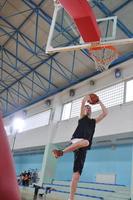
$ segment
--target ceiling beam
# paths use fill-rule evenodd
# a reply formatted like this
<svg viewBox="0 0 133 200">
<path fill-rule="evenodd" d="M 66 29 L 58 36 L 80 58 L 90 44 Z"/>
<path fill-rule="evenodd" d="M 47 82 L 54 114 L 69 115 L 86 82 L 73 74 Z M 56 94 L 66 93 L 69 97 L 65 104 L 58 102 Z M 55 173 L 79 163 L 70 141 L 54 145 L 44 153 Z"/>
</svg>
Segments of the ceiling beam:
<svg viewBox="0 0 133 200">
<path fill-rule="evenodd" d="M 11 39 L 15 40 L 16 44 L 18 43 L 19 44 L 31 53 L 35 53 L 33 51 L 26 46 L 21 42 L 18 40 L 17 41 L 14 37 Z M 6 20 L 7 19 L 2 18 L 4 21 L 15 29 L 15 28 L 11 23 Z M 55 71 L 61 75 L 62 75 L 66 80 L 67 76 L 66 77 L 57 70 L 54 68 L 53 68 Z M 71 42 L 68 43 L 70 44 L 76 41 L 77 41 L 78 38 L 73 39 Z M 73 76 L 73 77 L 76 76 L 74 73 L 69 71 Z M 63 69 L 64 67 L 60 62 L 60 67 L 61 65 Z M 44 59 L 42 60 L 41 58 L 41 62 L 44 63 Z M 16 56 L 16 60 L 18 60 L 17 57 L 19 56 L 15 55 Z M 4 30 L 2 31 L 6 32 L 7 34 L 9 33 Z M 49 64 L 45 62 L 46 65 L 50 65 Z M 55 63 L 56 61 L 56 59 L 54 58 Z M 67 67 L 66 70 L 68 71 Z M 68 79 L 67 79 L 68 81 L 70 80 Z M 24 60 L 23 62 L 25 62 Z M 16 33 L 17 35 L 17 32 Z M 26 63 L 25 64 L 26 66 Z"/>
<path fill-rule="evenodd" d="M 122 4 L 112 11 L 113 14 L 119 11 L 130 3 L 133 2 L 133 0 L 126 0 L 128 1 L 124 1 Z"/>
<path fill-rule="evenodd" d="M 98 1 L 94 0 L 93 1 L 93 3 L 107 16 L 113 16 L 114 15 L 113 12 L 111 12 L 107 6 L 104 6 L 106 5 L 101 2 L 99 3 Z M 118 19 L 117 20 L 117 24 L 118 26 L 121 30 L 128 38 L 132 38 L 133 37 L 133 33 Z"/>
<path fill-rule="evenodd" d="M 35 67 L 33 68 L 28 64 L 23 61 L 19 58 L 15 58 L 17 57 L 11 52 L 5 48 L 2 49 L 5 51 L 10 55 L 16 59 L 22 64 L 26 66 L 30 71 L 26 73 L 27 74 L 23 76 L 26 76 L 32 72 L 35 72 L 37 74 L 43 79 L 49 83 L 49 80 L 45 77 L 41 75 L 41 74 L 36 71 L 36 70 L 39 66 L 43 64 L 44 63 L 39 64 Z M 50 82 L 50 84 L 56 88 L 58 88 L 54 83 Z M 43 62 L 45 63 L 49 58 L 45 59 L 44 60 Z M 22 76 L 21 79 L 23 78 Z"/>
<path fill-rule="evenodd" d="M 19 27 L 16 28 L 16 31 L 21 29 L 22 27 L 29 18 L 34 14 L 34 9 L 26 18 L 19 26 Z M 11 38 L 9 36 L 8 40 L 4 43 L 4 46 L 6 46 L 8 42 L 9 42 Z M 41 0 L 41 3 L 40 1 L 39 6 L 43 5 L 41 4 L 44 3 L 45 0 Z M 15 35 L 15 32 L 12 34 Z"/>
</svg>

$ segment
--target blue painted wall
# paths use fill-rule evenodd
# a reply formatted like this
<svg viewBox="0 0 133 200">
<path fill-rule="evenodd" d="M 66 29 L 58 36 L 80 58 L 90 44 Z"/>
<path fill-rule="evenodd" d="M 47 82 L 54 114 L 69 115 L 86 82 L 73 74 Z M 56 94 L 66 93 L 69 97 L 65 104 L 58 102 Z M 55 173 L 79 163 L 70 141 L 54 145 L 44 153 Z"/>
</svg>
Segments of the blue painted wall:
<svg viewBox="0 0 133 200">
<path fill-rule="evenodd" d="M 17 175 L 19 175 L 22 171 L 32 169 L 36 169 L 40 170 L 42 165 L 43 153 L 37 153 L 39 154 L 34 153 L 36 154 L 32 154 L 18 155 L 14 156 L 14 158 L 16 170 Z"/>
<path fill-rule="evenodd" d="M 97 173 L 114 173 L 117 175 L 116 178 L 116 183 L 119 184 L 124 184 L 128 186 L 130 186 L 131 178 L 131 173 L 132 153 L 132 145 L 121 145 L 114 148 L 114 149 L 110 147 L 98 148 L 93 149 L 90 151 L 88 151 L 86 160 L 83 172 L 80 180 L 85 181 L 90 181 L 95 182 L 95 178 Z M 64 157 L 60 158 L 58 161 L 55 180 L 56 179 L 61 180 L 69 180 L 71 179 L 73 163 L 73 153 L 68 153 L 70 154 L 65 154 Z"/>
<path fill-rule="evenodd" d="M 91 149 L 91 151 L 88 151 L 86 160 L 83 172 L 80 180 L 85 181 L 90 181 L 95 182 L 95 178 L 97 173 L 114 173 L 117 175 L 116 179 L 116 183 L 119 184 L 126 184 L 124 185 L 130 186 L 131 178 L 131 174 L 132 152 L 132 145 L 122 145 L 118 146 L 114 149 L 110 147 L 99 148 Z M 24 170 L 32 169 L 36 169 L 36 167 L 39 171 L 41 168 L 43 157 L 43 153 L 40 153 L 36 154 L 32 154 L 20 155 L 14 156 L 17 174 L 19 174 Z M 73 153 L 70 153 L 66 154 L 58 160 L 56 172 L 55 179 L 62 180 L 70 180 L 72 175 L 73 161 Z"/>
</svg>

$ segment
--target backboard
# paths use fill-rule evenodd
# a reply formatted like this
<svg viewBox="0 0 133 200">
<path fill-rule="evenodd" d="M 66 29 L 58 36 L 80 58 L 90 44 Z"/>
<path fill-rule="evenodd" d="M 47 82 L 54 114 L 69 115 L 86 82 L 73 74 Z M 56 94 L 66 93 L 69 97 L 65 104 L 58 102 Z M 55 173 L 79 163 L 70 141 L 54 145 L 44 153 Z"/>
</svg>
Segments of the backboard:
<svg viewBox="0 0 133 200">
<path fill-rule="evenodd" d="M 84 42 L 73 20 L 63 8 L 61 4 L 55 2 L 55 8 L 53 16 L 52 24 L 51 25 L 49 34 L 46 47 L 46 53 L 50 53 L 61 52 L 76 50 L 83 49 L 88 49 L 93 44 Z M 117 34 L 118 30 L 117 29 L 117 16 L 113 16 L 105 18 L 97 19 L 97 21 L 101 34 L 100 42 L 99 40 L 98 43 L 105 46 L 111 45 L 116 47 L 129 44 L 133 44 L 133 38 L 123 38 L 123 35 L 119 34 Z"/>
</svg>

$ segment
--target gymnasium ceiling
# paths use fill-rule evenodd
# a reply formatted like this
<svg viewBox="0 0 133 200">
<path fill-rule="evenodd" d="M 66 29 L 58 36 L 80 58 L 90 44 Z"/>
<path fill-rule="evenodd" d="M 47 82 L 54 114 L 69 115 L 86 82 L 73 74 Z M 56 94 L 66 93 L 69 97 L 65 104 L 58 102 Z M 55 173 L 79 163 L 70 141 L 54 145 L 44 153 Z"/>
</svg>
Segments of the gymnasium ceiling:
<svg viewBox="0 0 133 200">
<path fill-rule="evenodd" d="M 52 18 L 54 7 L 53 0 L 0 0 L 0 110 L 5 117 L 19 110 L 23 109 L 37 102 L 61 91 L 64 89 L 69 87 L 99 73 L 95 68 L 94 63 L 89 57 L 87 52 L 85 50 L 81 50 L 74 52 L 57 53 L 49 55 L 45 53 L 45 48 Z M 91 4 L 98 19 L 107 16 L 118 15 L 117 30 L 117 38 L 133 38 L 133 0 L 92 0 Z M 133 58 L 133 44 L 131 45 L 125 46 L 120 49 L 121 53 L 120 57 L 116 61 L 111 64 L 110 68 L 128 60 Z M 72 44 L 78 40 L 70 35 L 66 39 L 68 45 Z"/>
</svg>

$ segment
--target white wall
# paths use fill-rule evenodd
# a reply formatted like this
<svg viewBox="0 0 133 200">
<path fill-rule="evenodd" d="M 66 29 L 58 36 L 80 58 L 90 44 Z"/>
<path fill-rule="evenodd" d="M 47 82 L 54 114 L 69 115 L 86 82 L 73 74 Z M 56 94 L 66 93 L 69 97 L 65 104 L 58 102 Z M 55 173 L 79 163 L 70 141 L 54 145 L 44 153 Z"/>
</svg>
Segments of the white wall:
<svg viewBox="0 0 133 200">
<path fill-rule="evenodd" d="M 42 127 L 38 128 L 32 130 L 17 134 L 15 145 L 14 149 L 20 149 L 32 147 L 36 147 L 43 146 L 49 143 L 49 137 L 52 129 L 53 128 L 52 138 L 50 140 L 53 143 L 57 143 L 69 141 L 77 125 L 78 119 L 77 117 L 68 120 L 62 121 Z M 109 113 L 107 117 L 101 122 L 97 125 L 95 133 L 94 138 L 99 137 L 112 135 L 123 134 L 130 132 L 133 132 L 133 121 L 132 123 L 133 117 L 133 103 L 123 105 L 114 107 L 109 109 Z M 11 147 L 13 141 L 10 135 L 9 143 L 10 141 Z"/>
<path fill-rule="evenodd" d="M 101 136 L 110 135 L 116 134 L 123 133 L 133 132 L 133 103 L 130 103 L 126 104 L 113 107 L 109 109 L 109 113 L 107 117 L 102 121 L 98 124 L 97 124 L 95 137 Z"/>
<path fill-rule="evenodd" d="M 48 125 L 46 126 L 40 127 L 35 129 L 29 130 L 22 133 L 18 133 L 16 137 L 16 139 L 14 149 L 20 149 L 32 147 L 37 147 L 46 145 L 48 143 L 50 134 L 51 133 L 51 129 L 52 127 Z M 14 141 L 10 139 L 9 141 L 13 141 L 12 142 Z"/>
<path fill-rule="evenodd" d="M 74 117 L 76 118 L 72 118 L 68 120 L 61 121 L 57 123 L 57 128 L 56 132 L 54 132 L 53 136 L 53 140 L 52 142 L 54 143 L 65 142 L 70 140 L 73 132 L 74 132 L 75 129 L 77 125 L 78 121 L 78 117 Z"/>
</svg>

